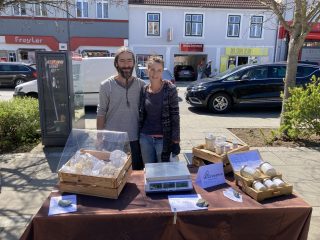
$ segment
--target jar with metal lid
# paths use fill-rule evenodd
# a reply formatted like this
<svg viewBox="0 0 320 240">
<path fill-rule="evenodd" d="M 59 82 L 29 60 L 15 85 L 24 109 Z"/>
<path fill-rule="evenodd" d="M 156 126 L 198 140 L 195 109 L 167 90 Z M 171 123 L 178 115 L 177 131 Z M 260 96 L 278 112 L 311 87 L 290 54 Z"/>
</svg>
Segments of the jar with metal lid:
<svg viewBox="0 0 320 240">
<path fill-rule="evenodd" d="M 206 149 L 214 152 L 215 150 L 215 145 L 216 137 L 211 133 L 209 133 L 205 138 L 205 147 Z"/>
<path fill-rule="evenodd" d="M 224 146 L 224 152 L 226 153 L 230 151 L 231 149 L 231 145 L 228 143 L 227 142 Z"/>
<path fill-rule="evenodd" d="M 267 178 L 263 180 L 263 184 L 269 189 L 273 189 L 277 187 L 276 185 L 271 179 Z"/>
<path fill-rule="evenodd" d="M 238 148 L 239 144 L 238 146 L 238 140 L 237 139 L 233 139 L 232 142 L 232 148 L 234 149 Z"/>
<path fill-rule="evenodd" d="M 251 179 L 258 179 L 261 175 L 261 174 L 258 170 L 258 169 L 253 168 L 246 165 L 245 165 L 241 168 L 240 173 L 240 175 L 246 178 Z"/>
<path fill-rule="evenodd" d="M 224 144 L 225 146 L 224 142 L 218 142 L 220 143 L 216 143 L 215 148 L 215 152 L 220 155 L 222 155 L 224 152 Z"/>
<path fill-rule="evenodd" d="M 267 175 L 271 177 L 273 177 L 277 175 L 277 172 L 276 171 L 271 164 L 267 162 L 264 162 L 260 164 L 260 168 L 261 172 L 262 172 Z"/>
<path fill-rule="evenodd" d="M 266 191 L 267 189 L 267 187 L 259 181 L 255 180 L 252 184 L 252 186 L 255 190 L 260 191 Z"/>
<path fill-rule="evenodd" d="M 273 183 L 278 187 L 284 187 L 285 186 L 285 182 L 281 179 L 278 177 L 274 177 L 272 180 Z"/>
</svg>

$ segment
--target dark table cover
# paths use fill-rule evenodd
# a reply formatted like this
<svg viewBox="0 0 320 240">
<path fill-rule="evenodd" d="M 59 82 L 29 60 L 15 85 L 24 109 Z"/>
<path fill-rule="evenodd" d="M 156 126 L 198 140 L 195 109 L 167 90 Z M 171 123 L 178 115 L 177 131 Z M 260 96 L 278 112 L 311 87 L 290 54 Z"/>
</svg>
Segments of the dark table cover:
<svg viewBox="0 0 320 240">
<path fill-rule="evenodd" d="M 77 212 L 52 216 L 48 216 L 50 196 L 59 196 L 60 192 L 52 193 L 32 220 L 20 239 L 43 239 L 48 240 L 79 239 L 119 239 L 123 240 L 138 239 L 160 239 L 167 240 L 172 239 L 176 240 L 185 239 L 206 239 L 229 240 L 235 239 L 256 240 L 297 240 L 307 240 L 312 208 L 296 195 L 284 196 L 279 197 L 259 203 L 243 193 L 243 203 L 238 203 L 225 198 L 222 191 L 231 186 L 238 190 L 232 181 L 214 188 L 203 189 L 195 184 L 193 192 L 201 195 L 210 205 L 208 210 L 181 212 L 177 213 L 176 223 L 174 223 L 174 215 L 171 211 L 167 196 L 174 193 L 145 194 L 144 189 L 143 171 L 134 171 L 120 196 L 117 200 L 81 195 L 77 195 Z M 191 167 L 190 171 L 195 172 L 196 168 Z M 193 184 L 195 175 L 193 172 Z"/>
</svg>

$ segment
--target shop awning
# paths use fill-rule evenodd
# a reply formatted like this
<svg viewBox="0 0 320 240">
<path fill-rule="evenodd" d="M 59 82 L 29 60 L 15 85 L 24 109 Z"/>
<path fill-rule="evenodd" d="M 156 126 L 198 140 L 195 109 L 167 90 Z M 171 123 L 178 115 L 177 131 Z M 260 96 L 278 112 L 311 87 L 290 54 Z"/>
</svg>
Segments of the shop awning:
<svg viewBox="0 0 320 240">
<path fill-rule="evenodd" d="M 311 32 L 307 35 L 306 39 L 309 40 L 320 40 L 320 32 Z"/>
</svg>

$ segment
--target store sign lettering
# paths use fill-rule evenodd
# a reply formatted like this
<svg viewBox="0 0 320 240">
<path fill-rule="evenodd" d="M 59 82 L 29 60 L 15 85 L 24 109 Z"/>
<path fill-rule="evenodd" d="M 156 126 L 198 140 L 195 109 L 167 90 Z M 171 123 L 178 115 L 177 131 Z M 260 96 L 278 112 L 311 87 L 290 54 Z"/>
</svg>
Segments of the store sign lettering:
<svg viewBox="0 0 320 240">
<path fill-rule="evenodd" d="M 231 56 L 268 56 L 268 49 L 266 48 L 244 48 L 236 47 L 232 47 L 230 48 L 226 48 L 226 55 Z"/>
<path fill-rule="evenodd" d="M 191 52 L 203 52 L 204 46 L 203 44 L 192 44 L 180 43 L 180 51 Z"/>
<path fill-rule="evenodd" d="M 39 44 L 43 43 L 43 39 L 34 37 L 21 37 L 15 36 L 14 38 L 14 42 L 17 43 L 32 44 Z"/>
<path fill-rule="evenodd" d="M 231 55 L 250 55 L 252 54 L 252 50 L 249 48 L 231 48 Z"/>
</svg>

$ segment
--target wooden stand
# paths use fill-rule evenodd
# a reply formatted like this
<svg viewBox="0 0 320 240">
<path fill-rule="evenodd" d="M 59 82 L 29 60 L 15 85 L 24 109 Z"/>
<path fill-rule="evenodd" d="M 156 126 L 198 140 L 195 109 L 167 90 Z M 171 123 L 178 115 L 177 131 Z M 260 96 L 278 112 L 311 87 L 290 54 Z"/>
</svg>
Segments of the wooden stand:
<svg viewBox="0 0 320 240">
<path fill-rule="evenodd" d="M 246 178 L 240 175 L 240 172 L 235 172 L 234 174 L 236 182 L 236 183 L 242 190 L 243 191 L 254 199 L 259 202 L 264 200 L 267 199 L 283 195 L 287 195 L 292 194 L 293 190 L 293 186 L 291 184 L 285 183 L 285 186 L 281 187 L 278 187 L 274 189 L 268 189 L 265 191 L 259 191 L 255 190 L 252 186 L 252 184 L 254 180 Z M 263 179 L 269 177 L 267 176 L 262 174 L 262 175 L 258 180 L 262 181 Z M 276 175 L 281 179 L 282 179 L 282 175 L 280 173 Z"/>
<path fill-rule="evenodd" d="M 102 177 L 82 175 L 73 173 L 65 173 L 58 170 L 59 182 L 59 188 L 61 192 L 66 192 L 77 193 L 108 198 L 117 199 L 126 183 L 128 178 L 132 171 L 131 166 L 132 162 L 131 157 L 129 154 L 129 156 L 120 172 L 113 178 Z M 86 152 L 91 154 L 101 160 L 108 160 L 111 153 L 98 151 L 88 150 L 79 150 L 82 152 Z M 70 165 L 70 159 L 66 164 L 66 165 Z"/>
<path fill-rule="evenodd" d="M 228 159 L 226 153 L 224 153 L 220 155 L 212 151 L 205 149 L 205 145 L 203 144 L 192 149 L 193 154 L 192 163 L 197 166 L 199 166 L 206 165 L 206 161 L 212 163 L 223 162 L 223 165 L 225 174 L 232 172 L 232 168 Z M 228 153 L 232 153 L 250 150 L 248 145 L 244 145 L 238 144 L 238 148 L 228 151 Z"/>
</svg>

